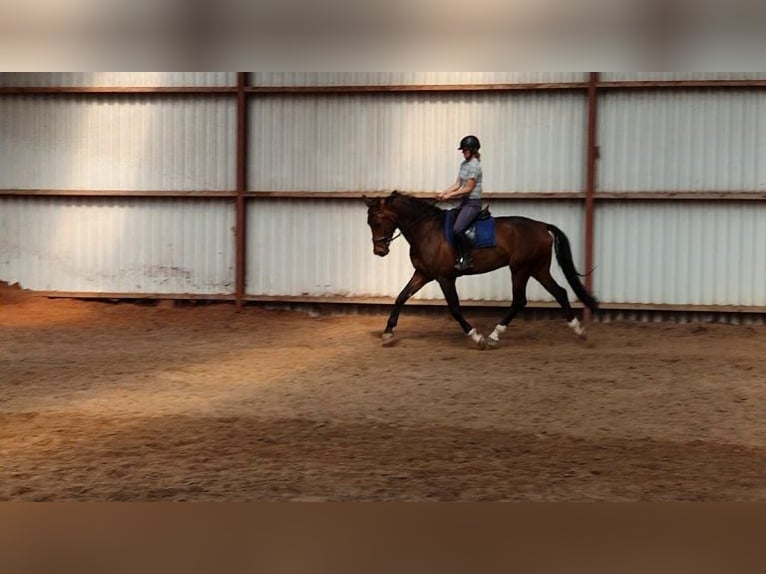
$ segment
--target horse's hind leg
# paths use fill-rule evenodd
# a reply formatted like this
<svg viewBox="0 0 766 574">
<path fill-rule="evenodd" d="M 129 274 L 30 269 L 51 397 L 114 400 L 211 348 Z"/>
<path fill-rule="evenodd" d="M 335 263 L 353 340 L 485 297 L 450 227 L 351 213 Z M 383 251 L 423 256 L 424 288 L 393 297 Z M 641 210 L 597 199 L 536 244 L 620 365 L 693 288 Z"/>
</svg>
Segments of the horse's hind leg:
<svg viewBox="0 0 766 574">
<path fill-rule="evenodd" d="M 488 344 L 490 348 L 495 348 L 499 346 L 500 335 L 506 331 L 507 326 L 515 317 L 527 304 L 526 293 L 527 284 L 530 276 L 526 269 L 518 269 L 512 272 L 512 302 L 509 310 L 488 337 Z"/>
<path fill-rule="evenodd" d="M 394 340 L 393 329 L 397 324 L 399 315 L 402 307 L 406 301 L 431 280 L 418 271 L 415 272 L 407 284 L 398 295 L 391 312 L 384 332 L 382 336 L 382 341 L 384 345 L 391 344 Z"/>
<path fill-rule="evenodd" d="M 556 300 L 562 308 L 569 327 L 581 338 L 585 340 L 585 331 L 580 322 L 576 317 L 568 299 L 567 291 L 556 282 L 551 275 L 547 268 L 533 275 L 540 283 Z"/>
<path fill-rule="evenodd" d="M 484 349 L 486 342 L 484 336 L 478 333 L 476 329 L 469 324 L 464 317 L 460 309 L 459 299 L 455 283 L 455 278 L 443 278 L 438 280 L 440 286 L 445 296 L 452 317 L 459 323 L 465 334 L 469 336 L 478 347 Z"/>
</svg>

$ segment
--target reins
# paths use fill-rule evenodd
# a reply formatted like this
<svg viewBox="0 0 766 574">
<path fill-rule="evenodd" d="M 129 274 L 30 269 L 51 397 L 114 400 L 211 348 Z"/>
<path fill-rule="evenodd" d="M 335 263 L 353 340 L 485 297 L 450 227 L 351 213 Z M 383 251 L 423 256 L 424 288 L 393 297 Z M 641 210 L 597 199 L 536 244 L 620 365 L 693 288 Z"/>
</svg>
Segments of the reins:
<svg viewBox="0 0 766 574">
<path fill-rule="evenodd" d="M 389 237 L 384 236 L 382 237 L 374 237 L 373 242 L 384 241 L 388 247 L 393 241 L 402 235 L 401 229 L 401 225 L 397 222 L 397 227 L 399 227 L 399 232 L 394 234 L 394 233 Z M 430 217 L 434 217 L 432 213 L 425 212 L 423 213 L 413 221 L 409 224 L 412 228 L 418 225 L 424 220 Z"/>
<path fill-rule="evenodd" d="M 394 234 L 393 233 L 391 237 L 377 237 L 373 238 L 373 242 L 383 241 L 387 244 L 385 245 L 388 246 L 396 239 L 402 235 L 400 230 L 398 233 Z"/>
</svg>

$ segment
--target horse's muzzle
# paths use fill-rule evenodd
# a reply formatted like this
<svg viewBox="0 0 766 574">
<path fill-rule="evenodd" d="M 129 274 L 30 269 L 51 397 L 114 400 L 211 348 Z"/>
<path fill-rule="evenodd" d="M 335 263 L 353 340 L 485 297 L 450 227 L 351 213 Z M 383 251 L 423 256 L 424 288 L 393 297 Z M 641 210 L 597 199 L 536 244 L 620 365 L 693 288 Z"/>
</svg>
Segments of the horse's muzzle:
<svg viewBox="0 0 766 574">
<path fill-rule="evenodd" d="M 374 254 L 378 256 L 382 257 L 386 256 L 389 252 L 389 248 L 387 244 L 375 244 L 373 247 Z"/>
</svg>

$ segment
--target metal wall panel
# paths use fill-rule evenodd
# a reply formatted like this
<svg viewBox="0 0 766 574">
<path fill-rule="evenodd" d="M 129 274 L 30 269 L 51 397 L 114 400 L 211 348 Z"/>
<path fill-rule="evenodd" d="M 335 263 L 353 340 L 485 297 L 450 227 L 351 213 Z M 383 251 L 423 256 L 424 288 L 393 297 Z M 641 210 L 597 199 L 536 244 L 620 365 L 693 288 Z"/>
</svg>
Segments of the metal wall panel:
<svg viewBox="0 0 766 574">
<path fill-rule="evenodd" d="M 696 81 L 713 80 L 761 80 L 766 79 L 766 72 L 602 72 L 600 75 L 600 81 L 675 81 L 692 80 Z"/>
<path fill-rule="evenodd" d="M 246 291 L 250 295 L 327 296 L 382 296 L 394 298 L 408 281 L 413 271 L 409 258 L 409 247 L 404 237 L 394 241 L 388 256 L 381 258 L 373 255 L 370 229 L 366 222 L 366 207 L 362 201 L 334 201 L 312 200 L 300 201 L 278 200 L 261 201 L 255 200 L 249 203 L 248 214 L 247 264 Z M 521 215 L 553 223 L 566 232 L 572 243 L 575 259 L 582 270 L 582 208 L 579 202 L 490 201 L 493 215 Z M 505 268 L 487 275 L 461 278 L 458 283 L 461 298 L 476 300 L 511 301 L 510 272 Z M 444 299 L 436 283 L 425 286 L 413 299 Z M 534 280 L 527 291 L 529 300 L 554 300 Z M 568 287 L 555 262 L 551 267 L 558 282 Z"/>
<path fill-rule="evenodd" d="M 486 196 L 495 215 L 518 214 L 552 222 L 569 234 L 578 267 L 583 270 L 583 209 L 581 201 L 540 202 L 491 200 L 492 192 L 583 191 L 586 94 L 566 91 L 533 93 L 257 95 L 250 97 L 249 188 L 258 191 L 436 191 L 453 182 L 460 159 L 455 143 L 469 131 L 482 137 Z M 41 95 L 0 97 L 0 188 L 36 189 L 219 190 L 234 189 L 236 108 L 231 97 L 205 97 Z M 0 278 L 30 289 L 81 292 L 227 294 L 234 290 L 234 211 L 232 201 L 195 200 L 0 198 Z M 596 203 L 594 294 L 605 303 L 629 304 L 766 306 L 766 207 L 760 203 L 605 201 Z M 766 101 L 758 90 L 608 91 L 599 94 L 599 191 L 766 191 Z M 397 239 L 388 258 L 374 257 L 363 202 L 355 200 L 253 200 L 248 202 L 247 295 L 395 297 L 412 274 L 406 241 Z M 540 77 L 497 73 L 490 75 L 332 73 L 328 75 L 258 73 L 250 77 L 260 85 L 431 84 L 555 81 L 586 81 L 585 74 Z M 458 284 L 463 300 L 510 301 L 509 271 L 502 269 L 488 275 L 461 279 Z M 179 82 L 219 83 L 220 78 L 158 77 L 153 80 L 52 77 L 45 85 L 190 85 Z M 606 73 L 602 80 L 763 79 L 766 73 L 625 73 Z M 532 280 L 527 294 L 531 302 L 553 299 Z M 429 284 L 415 300 L 443 300 L 439 287 Z M 573 295 L 554 262 L 554 277 Z M 234 84 L 233 73 L 220 83 Z"/>
<path fill-rule="evenodd" d="M 766 324 L 766 315 L 758 313 L 705 312 L 642 310 L 638 311 L 620 310 L 602 310 L 593 317 L 595 321 L 606 323 L 614 321 L 649 322 L 667 322 L 683 324 L 694 323 L 714 323 L 734 325 L 756 325 L 761 326 Z"/>
<path fill-rule="evenodd" d="M 760 92 L 737 90 L 717 91 L 709 90 L 664 92 L 650 91 L 606 93 L 601 96 L 599 111 L 599 189 L 606 191 L 766 191 L 766 100 Z"/>
<path fill-rule="evenodd" d="M 419 94 L 259 96 L 250 100 L 249 189 L 264 191 L 342 191 L 379 190 L 432 191 L 446 187 L 454 181 L 462 156 L 456 149 L 460 138 L 471 132 L 481 138 L 484 187 L 487 192 L 583 191 L 586 96 L 578 93 L 462 94 Z"/>
<path fill-rule="evenodd" d="M 236 86 L 236 73 L 230 72 L 20 72 L 14 73 L 6 72 L 0 74 L 0 86 L 5 87 L 160 87 L 187 87 Z"/>
<path fill-rule="evenodd" d="M 234 211 L 230 202 L 223 200 L 167 200 L 0 198 L 0 280 L 19 283 L 25 289 L 82 292 L 220 294 L 232 292 L 234 256 L 232 227 L 234 222 Z"/>
<path fill-rule="evenodd" d="M 403 85 L 453 85 L 476 84 L 513 84 L 585 82 L 588 78 L 588 73 L 580 72 L 254 72 L 249 74 L 250 84 L 256 86 L 284 87 L 305 86 L 356 86 L 361 85 L 380 86 Z"/>
<path fill-rule="evenodd" d="M 643 303 L 689 305 L 727 305 L 766 306 L 766 206 L 757 202 L 719 204 L 715 202 L 609 202 L 598 204 L 595 223 L 595 261 L 594 286 L 603 301 L 618 303 Z"/>
<path fill-rule="evenodd" d="M 26 189 L 225 190 L 234 188 L 236 104 L 232 98 L 206 96 L 177 99 L 158 96 L 112 96 L 108 97 L 73 95 L 33 95 L 0 97 L 0 187 Z"/>
</svg>

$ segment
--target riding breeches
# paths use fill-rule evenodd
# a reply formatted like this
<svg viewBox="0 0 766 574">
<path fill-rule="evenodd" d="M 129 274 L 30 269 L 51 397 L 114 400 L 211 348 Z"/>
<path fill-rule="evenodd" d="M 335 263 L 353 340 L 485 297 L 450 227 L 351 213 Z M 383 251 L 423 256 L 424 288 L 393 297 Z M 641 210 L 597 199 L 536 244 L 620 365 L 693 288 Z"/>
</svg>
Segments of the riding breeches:
<svg viewBox="0 0 766 574">
<path fill-rule="evenodd" d="M 481 200 L 468 200 L 460 206 L 459 212 L 456 218 L 453 227 L 453 232 L 456 234 L 464 232 L 475 219 L 481 210 Z"/>
</svg>

